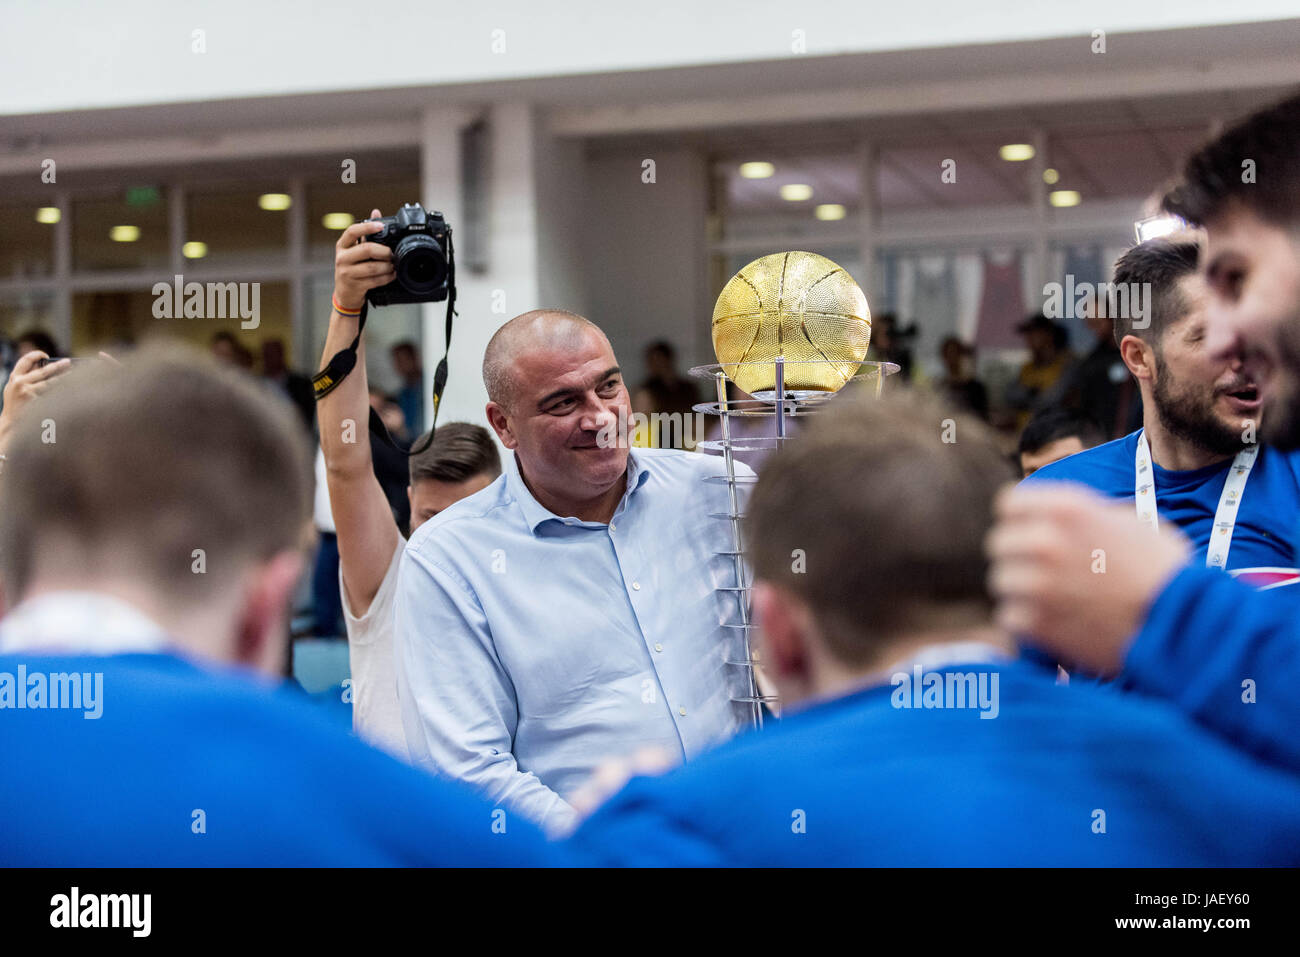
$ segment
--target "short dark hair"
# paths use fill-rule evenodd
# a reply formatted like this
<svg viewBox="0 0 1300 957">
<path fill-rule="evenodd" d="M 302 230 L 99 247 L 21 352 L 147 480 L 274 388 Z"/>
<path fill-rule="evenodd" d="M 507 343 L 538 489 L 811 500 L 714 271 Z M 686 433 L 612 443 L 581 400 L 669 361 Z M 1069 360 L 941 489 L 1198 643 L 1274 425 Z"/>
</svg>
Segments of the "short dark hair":
<svg viewBox="0 0 1300 957">
<path fill-rule="evenodd" d="M 1100 428 L 1090 417 L 1072 409 L 1052 408 L 1038 413 L 1027 423 L 1020 437 L 1018 449 L 1019 454 L 1034 454 L 1050 444 L 1065 438 L 1078 437 L 1086 449 L 1101 443 L 1102 435 Z"/>
<path fill-rule="evenodd" d="M 178 602 L 205 602 L 225 589 L 253 563 L 305 544 L 310 522 L 313 483 L 311 451 L 290 404 L 241 372 L 191 348 L 173 345 L 148 345 L 116 364 L 88 360 L 67 373 L 41 398 L 39 415 L 23 414 L 0 487 L 0 564 L 8 601 L 20 599 L 36 573 L 53 565 L 70 575 L 89 574 L 111 561 L 152 592 Z M 57 424 L 54 442 L 45 442 L 41 420 Z M 194 572 L 195 549 L 203 549 L 204 574 Z"/>
<path fill-rule="evenodd" d="M 1196 225 L 1204 225 L 1222 212 L 1229 203 L 1239 203 L 1265 221 L 1284 226 L 1300 221 L 1300 95 L 1294 95 L 1251 115 L 1193 153 L 1185 165 L 1182 182 L 1163 198 L 1164 209 Z M 1244 175 L 1247 161 L 1251 162 L 1255 174 L 1248 179 Z"/>
<path fill-rule="evenodd" d="M 30 342 L 38 350 L 43 352 L 51 358 L 61 358 L 61 353 L 55 340 L 49 333 L 41 329 L 31 329 L 16 337 L 15 343 Z"/>
<path fill-rule="evenodd" d="M 1152 239 L 1134 246 L 1125 252 L 1116 263 L 1112 287 L 1130 290 L 1125 297 L 1130 308 L 1110 308 L 1114 339 L 1117 346 L 1126 335 L 1134 335 L 1154 345 L 1158 343 L 1166 327 L 1185 313 L 1187 306 L 1179 287 L 1179 280 L 1197 271 L 1199 251 L 1194 243 L 1173 241 L 1165 239 Z M 1135 327 L 1135 310 L 1131 307 L 1132 291 L 1140 286 L 1149 291 L 1145 328 Z M 1097 308 L 1105 308 L 1102 302 L 1097 302 Z"/>
<path fill-rule="evenodd" d="M 437 428 L 433 442 L 421 453 L 411 456 L 409 462 L 409 476 L 412 484 L 421 479 L 431 479 L 451 483 L 460 483 L 481 474 L 487 474 L 494 478 L 501 474 L 501 460 L 496 444 L 487 430 L 480 426 L 463 422 L 451 422 Z"/>
<path fill-rule="evenodd" d="M 646 355 L 657 353 L 662 354 L 667 361 L 674 361 L 676 353 L 673 345 L 667 340 L 660 339 L 652 342 L 646 347 Z"/>
<path fill-rule="evenodd" d="M 876 400 L 862 393 L 837 396 L 794 440 L 766 463 L 748 505 L 744 536 L 756 579 L 783 587 L 810 607 L 833 657 L 855 667 L 877 662 L 889 640 L 918 630 L 988 624 L 991 608 L 986 586 L 985 537 L 993 524 L 992 497 L 1013 475 L 991 431 L 973 417 L 952 414 L 934 399 L 903 390 Z"/>
<path fill-rule="evenodd" d="M 390 354 L 405 353 L 414 357 L 418 356 L 418 349 L 415 343 L 410 340 L 403 340 L 393 344 L 390 348 Z"/>
</svg>

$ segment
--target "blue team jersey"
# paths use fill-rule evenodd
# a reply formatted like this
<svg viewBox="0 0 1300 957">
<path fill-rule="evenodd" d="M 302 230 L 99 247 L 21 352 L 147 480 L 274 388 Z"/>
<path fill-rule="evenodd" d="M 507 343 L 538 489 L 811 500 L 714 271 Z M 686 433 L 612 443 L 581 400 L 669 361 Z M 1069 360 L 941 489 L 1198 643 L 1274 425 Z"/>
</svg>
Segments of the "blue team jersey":
<svg viewBox="0 0 1300 957">
<path fill-rule="evenodd" d="M 202 866 L 547 865 L 559 862 L 556 851 L 531 824 L 496 807 L 456 783 L 432 778 L 364 744 L 333 725 L 312 704 L 286 690 L 270 688 L 233 669 L 206 671 L 169 654 L 45 657 L 17 653 L 0 657 L 0 866 Z M 68 675 L 101 675 L 93 711 L 77 692 L 70 699 Z"/>
<path fill-rule="evenodd" d="M 820 704 L 738 738 L 662 777 L 634 779 L 581 827 L 568 843 L 580 861 L 601 865 L 797 866 L 1159 866 L 1300 864 L 1300 778 L 1256 761 L 1165 705 L 1096 685 L 1055 685 L 1053 677 L 1022 661 L 999 663 L 947 667 L 943 674 L 970 672 L 999 677 L 987 709 L 925 706 L 901 706 L 899 687 L 875 687 Z M 1222 584 L 1242 588 L 1215 572 Z"/>
<path fill-rule="evenodd" d="M 1300 576 L 1295 558 L 1300 507 L 1300 452 L 1284 452 L 1262 445 L 1243 493 L 1226 565 L 1227 571 L 1258 588 L 1294 583 Z M 1152 462 L 1160 519 L 1177 525 L 1194 543 L 1199 564 L 1205 563 L 1219 501 L 1232 460 L 1189 471 L 1170 471 Z M 1139 432 L 1075 454 L 1041 468 L 1024 481 L 1071 481 L 1086 485 L 1108 497 L 1133 502 L 1135 487 L 1135 460 Z"/>
</svg>

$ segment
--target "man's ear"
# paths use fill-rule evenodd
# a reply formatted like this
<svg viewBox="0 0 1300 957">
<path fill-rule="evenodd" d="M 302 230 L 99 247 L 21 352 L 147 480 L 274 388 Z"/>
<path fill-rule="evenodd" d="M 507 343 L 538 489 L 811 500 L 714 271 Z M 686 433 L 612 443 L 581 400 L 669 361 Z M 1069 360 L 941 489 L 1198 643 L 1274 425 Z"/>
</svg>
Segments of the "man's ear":
<svg viewBox="0 0 1300 957">
<path fill-rule="evenodd" d="M 295 591 L 305 567 L 304 555 L 298 550 L 287 550 L 278 553 L 255 570 L 246 580 L 245 593 L 236 623 L 235 647 L 234 656 L 237 661 L 270 675 L 277 676 L 281 674 L 286 657 L 290 608 Z"/>
<path fill-rule="evenodd" d="M 757 581 L 752 588 L 751 597 L 755 620 L 761 633 L 762 661 L 765 671 L 780 683 L 804 681 L 808 674 L 807 617 L 805 606 L 785 589 L 767 582 Z"/>
<path fill-rule="evenodd" d="M 1138 337 L 1130 334 L 1123 337 L 1120 343 L 1120 351 L 1122 359 L 1129 370 L 1139 381 L 1154 381 L 1155 376 L 1154 357 L 1154 351 L 1145 341 Z"/>
<path fill-rule="evenodd" d="M 499 404 L 490 401 L 486 407 L 486 413 L 489 423 L 497 435 L 503 446 L 509 450 L 514 450 L 518 444 L 509 425 L 504 409 Z"/>
</svg>

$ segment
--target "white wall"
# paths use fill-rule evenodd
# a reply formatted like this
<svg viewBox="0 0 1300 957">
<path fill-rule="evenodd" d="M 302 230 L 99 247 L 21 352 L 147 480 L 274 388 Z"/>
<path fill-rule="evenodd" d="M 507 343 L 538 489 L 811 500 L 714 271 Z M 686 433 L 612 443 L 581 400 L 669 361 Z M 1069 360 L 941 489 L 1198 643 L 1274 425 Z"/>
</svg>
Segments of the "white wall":
<svg viewBox="0 0 1300 957">
<path fill-rule="evenodd" d="M 660 337 L 672 341 L 677 348 L 679 369 L 714 361 L 709 335 L 712 303 L 707 286 L 708 255 L 705 242 L 706 160 L 688 148 L 648 152 L 603 152 L 590 155 L 585 166 L 586 222 L 582 228 L 585 247 L 582 265 L 589 311 L 587 315 L 609 335 L 631 388 L 636 386 L 644 373 L 642 353 L 646 344 Z M 655 183 L 642 182 L 642 162 L 649 157 L 655 161 Z"/>
<path fill-rule="evenodd" d="M 1295 0 L 1182 0 L 1178 3 L 1133 3 L 1129 0 L 1091 0 L 1086 4 L 1046 4 L 1009 0 L 914 0 L 908 3 L 820 0 L 795 4 L 784 0 L 664 0 L 633 5 L 596 0 L 495 0 L 491 3 L 358 4 L 353 0 L 236 0 L 199 4 L 158 0 L 5 0 L 0 38 L 0 115 L 266 95 L 469 82 L 787 58 L 801 41 L 806 55 L 817 56 L 1069 36 L 1258 21 L 1295 16 Z M 194 53 L 194 30 L 204 30 L 204 53 Z"/>
</svg>

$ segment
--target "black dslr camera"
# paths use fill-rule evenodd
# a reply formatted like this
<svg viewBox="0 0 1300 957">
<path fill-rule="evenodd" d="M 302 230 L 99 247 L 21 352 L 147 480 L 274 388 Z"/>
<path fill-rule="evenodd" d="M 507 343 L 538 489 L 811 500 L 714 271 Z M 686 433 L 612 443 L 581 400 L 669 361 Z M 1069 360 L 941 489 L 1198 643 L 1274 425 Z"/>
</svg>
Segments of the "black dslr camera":
<svg viewBox="0 0 1300 957">
<path fill-rule="evenodd" d="M 392 248 L 396 279 L 392 283 L 368 291 L 366 299 L 373 306 L 384 306 L 394 304 L 443 301 L 447 298 L 452 259 L 451 230 L 440 212 L 428 212 L 418 203 L 404 205 L 395 215 L 371 220 L 385 224 L 383 229 L 367 237 L 366 241 L 379 243 Z"/>
</svg>

